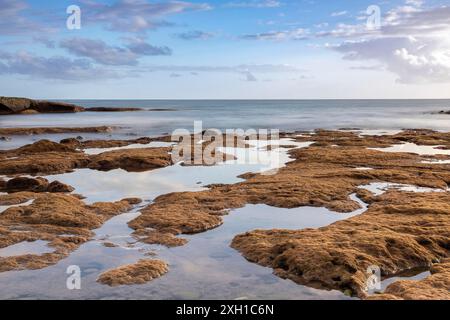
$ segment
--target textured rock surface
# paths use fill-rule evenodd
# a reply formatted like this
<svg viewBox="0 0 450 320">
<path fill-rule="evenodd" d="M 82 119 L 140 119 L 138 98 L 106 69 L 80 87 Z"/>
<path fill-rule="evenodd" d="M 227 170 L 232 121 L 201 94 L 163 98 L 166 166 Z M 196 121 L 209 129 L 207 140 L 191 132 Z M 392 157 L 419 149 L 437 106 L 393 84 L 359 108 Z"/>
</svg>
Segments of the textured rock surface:
<svg viewBox="0 0 450 320">
<path fill-rule="evenodd" d="M 41 193 L 33 193 L 27 192 L 0 197 L 0 204 L 4 205 L 9 202 L 11 204 L 15 202 L 22 203 L 31 199 L 34 199 L 33 204 L 7 208 L 0 216 L 0 249 L 25 241 L 29 242 L 39 240 L 48 241 L 50 246 L 55 251 L 41 255 L 24 255 L 8 257 L 0 257 L 0 272 L 27 269 L 38 269 L 54 264 L 67 256 L 71 252 L 90 239 L 92 235 L 91 230 L 98 228 L 108 219 L 118 214 L 131 210 L 132 206 L 140 202 L 140 199 L 126 199 L 112 203 L 95 203 L 91 205 L 87 205 L 75 196 L 61 194 Z"/>
<path fill-rule="evenodd" d="M 350 194 L 357 194 L 371 205 L 368 211 L 362 215 L 318 230 L 287 231 L 283 230 L 256 231 L 237 237 L 233 243 L 248 259 L 273 268 L 277 274 L 309 286 L 332 289 L 351 290 L 353 294 L 364 297 L 365 271 L 368 265 L 378 264 L 386 277 L 412 268 L 429 266 L 432 262 L 449 255 L 450 223 L 449 193 L 442 192 L 417 194 L 392 191 L 379 197 L 358 187 L 373 182 L 383 182 L 402 183 L 445 190 L 450 182 L 448 166 L 422 163 L 425 159 L 434 158 L 405 153 L 388 153 L 367 149 L 371 147 L 384 147 L 404 141 L 412 141 L 429 145 L 449 145 L 449 135 L 425 131 L 405 132 L 396 136 L 370 137 L 359 137 L 356 133 L 319 131 L 316 135 L 298 137 L 299 141 L 317 141 L 312 147 L 290 151 L 294 161 L 271 176 L 255 174 L 242 175 L 246 181 L 232 185 L 213 185 L 207 191 L 174 193 L 158 197 L 153 203 L 142 210 L 142 215 L 130 222 L 129 226 L 139 231 L 146 228 L 153 228 L 163 233 L 182 234 L 198 233 L 219 226 L 222 222 L 221 216 L 230 209 L 242 207 L 248 204 L 265 204 L 276 207 L 291 208 L 302 206 L 324 207 L 337 212 L 351 212 L 360 206 L 350 198 Z M 369 167 L 373 170 L 359 171 L 358 167 Z"/>
<path fill-rule="evenodd" d="M 93 107 L 89 108 L 85 108 L 85 111 L 92 112 L 129 112 L 142 111 L 145 110 L 140 108 L 136 108 L 128 107 L 130 108 L 118 107 Z"/>
<path fill-rule="evenodd" d="M 74 133 L 105 133 L 113 131 L 114 127 L 104 126 L 97 127 L 45 127 L 23 128 L 0 128 L 0 135 L 28 135 L 49 134 Z"/>
<path fill-rule="evenodd" d="M 382 276 L 392 276 L 409 269 L 430 266 L 433 262 L 446 257 L 450 254 L 450 197 L 449 193 L 421 193 L 390 192 L 378 197 L 364 214 L 322 228 L 293 231 L 282 230 L 254 231 L 235 237 L 231 246 L 239 251 L 249 260 L 273 268 L 277 275 L 294 280 L 298 283 L 320 288 L 345 290 L 349 289 L 360 297 L 365 297 L 364 287 L 367 279 L 366 271 L 369 266 L 374 265 L 381 267 Z"/>
<path fill-rule="evenodd" d="M 5 114 L 12 113 L 22 113 L 31 110 L 40 113 L 71 113 L 84 111 L 84 108 L 76 105 L 60 102 L 56 102 L 36 100 L 29 99 L 25 98 L 5 97 L 0 97 L 0 112 Z"/>
<path fill-rule="evenodd" d="M 375 295 L 368 298 L 372 300 L 389 300 L 393 299 L 418 300 L 450 300 L 450 259 L 444 259 L 440 263 L 434 264 L 430 269 L 432 274 L 426 278 L 418 281 L 410 280 L 405 280 L 397 281 L 387 287 L 384 294 Z"/>
<path fill-rule="evenodd" d="M 171 148 L 143 148 L 139 149 L 134 149 L 118 150 L 106 152 L 96 155 L 90 157 L 90 162 L 87 168 L 105 171 L 107 171 L 120 168 L 130 172 L 136 172 L 145 171 L 168 166 L 172 164 L 170 152 Z"/>
<path fill-rule="evenodd" d="M 174 193 L 158 197 L 153 203 L 142 210 L 142 215 L 128 223 L 135 231 L 134 236 L 143 242 L 175 246 L 182 245 L 187 241 L 175 235 L 201 232 L 222 225 L 222 215 L 227 214 L 230 209 L 243 207 L 247 204 L 263 204 L 285 208 L 304 206 L 324 207 L 337 212 L 349 212 L 359 208 L 359 204 L 351 199 L 349 195 L 356 194 L 370 206 L 362 215 L 320 229 L 251 231 L 235 238 L 233 244 L 247 259 L 273 268 L 277 275 L 314 287 L 343 290 L 367 299 L 364 289 L 367 265 L 379 265 L 385 277 L 394 275 L 415 267 L 431 267 L 433 275 L 423 280 L 411 283 L 400 281 L 389 286 L 385 293 L 372 298 L 402 299 L 440 297 L 448 289 L 446 259 L 450 251 L 449 192 L 415 193 L 391 191 L 379 196 L 358 187 L 373 182 L 401 183 L 446 190 L 450 182 L 449 165 L 423 163 L 424 160 L 448 159 L 448 156 L 423 156 L 405 153 L 387 153 L 368 149 L 406 142 L 413 142 L 421 145 L 450 147 L 450 134 L 433 132 L 428 130 L 410 130 L 391 136 L 361 136 L 352 132 L 317 131 L 314 135 L 302 132 L 302 136 L 291 135 L 298 141 L 316 141 L 310 148 L 291 150 L 293 161 L 273 175 L 247 174 L 241 176 L 245 181 L 231 185 L 213 185 L 206 191 Z M 52 255 L 41 262 L 38 258 L 7 261 L 2 265 L 12 268 L 35 267 L 53 263 L 90 237 L 90 230 L 118 211 L 117 204 L 99 204 L 87 206 L 74 196 L 69 199 L 63 198 L 44 200 L 52 207 L 60 205 L 74 210 L 44 210 L 44 203 L 37 201 L 25 208 L 10 208 L 5 213 L 9 220 L 0 220 L 0 234 L 6 236 L 10 244 L 37 239 L 55 241 L 55 248 L 63 251 L 62 255 Z M 167 159 L 168 149 L 163 152 L 157 148 L 118 150 L 90 156 L 76 150 L 86 148 L 91 142 L 91 147 L 111 147 L 129 145 L 130 141 L 79 142 L 75 139 L 60 144 L 43 143 L 0 154 L 0 172 L 5 172 L 7 168 L 23 168 L 23 173 L 58 171 L 89 167 L 102 170 L 117 168 L 140 171 L 170 164 Z M 107 274 L 102 282 L 111 285 L 142 283 L 162 274 L 160 268 L 146 270 L 133 265 L 120 268 L 119 273 L 129 280 L 116 282 L 114 272 Z M 7 196 L 0 194 L 0 204 L 18 204 L 45 195 L 29 192 L 21 192 Z M 62 234 L 77 234 L 76 239 L 68 240 L 56 236 Z M 26 235 L 14 231 L 17 227 L 29 231 Z M 360 171 L 361 167 L 372 169 Z M 427 291 L 419 293 L 419 288 Z"/>
<path fill-rule="evenodd" d="M 119 150 L 106 152 L 96 155 L 88 155 L 75 149 L 76 145 L 67 143 L 62 144 L 46 140 L 42 140 L 37 142 L 14 150 L 4 151 L 0 151 L 0 174 L 12 175 L 15 174 L 52 174 L 70 172 L 75 169 L 88 168 L 105 171 L 121 168 L 128 171 L 144 171 L 167 166 L 172 164 L 170 153 L 171 148 L 148 148 Z"/>
<path fill-rule="evenodd" d="M 114 287 L 114 286 L 127 285 L 132 285 L 143 284 L 159 277 L 168 272 L 168 266 L 165 262 L 158 260 L 151 260 L 147 259 L 145 260 L 141 260 L 134 264 L 127 265 L 114 269 L 107 271 L 100 275 L 97 281 L 100 283 Z"/>
<path fill-rule="evenodd" d="M 32 192 L 46 192 L 48 188 L 49 184 L 48 180 L 40 177 L 36 178 L 21 177 L 17 177 L 7 181 L 5 187 L 5 191 L 12 193 L 13 192 L 29 191 Z"/>
</svg>

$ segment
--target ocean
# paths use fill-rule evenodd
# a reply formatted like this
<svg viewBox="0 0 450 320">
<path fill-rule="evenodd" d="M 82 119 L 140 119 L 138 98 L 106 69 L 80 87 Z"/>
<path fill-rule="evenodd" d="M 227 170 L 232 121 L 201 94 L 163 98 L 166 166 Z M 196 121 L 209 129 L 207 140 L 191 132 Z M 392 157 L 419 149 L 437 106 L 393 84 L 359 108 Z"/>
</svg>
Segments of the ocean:
<svg viewBox="0 0 450 320">
<path fill-rule="evenodd" d="M 0 127 L 57 126 L 94 126 L 107 125 L 124 127 L 123 132 L 132 131 L 141 135 L 158 135 L 169 133 L 178 128 L 191 128 L 194 121 L 203 121 L 204 128 L 230 129 L 235 128 L 247 129 L 252 128 L 279 129 L 283 131 L 325 129 L 353 128 L 370 129 L 388 129 L 425 128 L 437 130 L 450 131 L 450 115 L 431 114 L 443 110 L 450 110 L 450 100 L 184 100 L 64 100 L 64 101 L 87 107 L 138 107 L 148 110 L 136 112 L 103 113 L 91 112 L 75 114 L 53 114 L 0 116 Z M 157 109 L 157 111 L 147 111 Z"/>
</svg>

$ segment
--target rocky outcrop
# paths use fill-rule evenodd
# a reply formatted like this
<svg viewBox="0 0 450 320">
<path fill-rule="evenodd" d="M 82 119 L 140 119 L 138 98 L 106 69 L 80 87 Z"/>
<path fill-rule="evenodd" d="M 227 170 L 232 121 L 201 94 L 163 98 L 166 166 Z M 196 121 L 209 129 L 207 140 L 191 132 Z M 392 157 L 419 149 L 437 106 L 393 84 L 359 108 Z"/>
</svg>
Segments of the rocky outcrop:
<svg viewBox="0 0 450 320">
<path fill-rule="evenodd" d="M 168 265 L 164 262 L 160 260 L 155 260 L 143 259 L 134 264 L 127 265 L 107 271 L 101 274 L 97 281 L 97 282 L 114 287 L 122 285 L 134 285 L 143 284 L 159 277 L 168 272 Z"/>
<path fill-rule="evenodd" d="M 152 142 L 170 142 L 170 136 L 166 136 L 164 137 L 157 137 L 155 138 L 143 137 L 135 139 L 125 140 L 104 140 L 100 139 L 94 140 L 88 140 L 84 141 L 81 139 L 73 138 L 69 138 L 61 140 L 60 143 L 70 147 L 79 149 L 98 148 L 100 149 L 105 148 L 110 148 L 123 147 L 128 146 L 134 144 L 149 144 Z"/>
<path fill-rule="evenodd" d="M 34 192 L 46 192 L 48 188 L 49 183 L 47 179 L 39 177 L 38 178 L 18 177 L 7 181 L 4 190 L 10 193 L 27 191 Z"/>
<path fill-rule="evenodd" d="M 113 131 L 115 127 L 103 126 L 97 127 L 46 127 L 22 128 L 0 128 L 0 134 L 5 135 L 29 135 L 50 134 L 75 133 L 108 133 Z"/>
<path fill-rule="evenodd" d="M 75 190 L 74 189 L 72 186 L 71 186 L 58 181 L 53 181 L 48 185 L 47 192 L 56 193 L 69 193 Z"/>
<path fill-rule="evenodd" d="M 96 155 L 88 155 L 76 149 L 74 144 L 62 144 L 46 140 L 42 140 L 37 142 L 14 150 L 4 151 L 0 151 L 0 174 L 8 175 L 19 174 L 31 174 L 35 175 L 52 174 L 70 172 L 75 169 L 84 168 L 89 168 L 97 170 L 107 171 L 120 168 L 128 171 L 137 172 L 150 170 L 172 165 L 170 152 L 171 148 L 149 148 L 118 150 L 106 152 Z"/>
<path fill-rule="evenodd" d="M 383 277 L 390 277 L 407 270 L 428 267 L 441 259 L 450 255 L 450 195 L 446 193 L 421 193 L 389 192 L 381 196 L 361 215 L 318 229 L 309 229 L 293 231 L 285 230 L 252 231 L 235 237 L 231 246 L 240 252 L 250 261 L 273 268 L 275 273 L 284 278 L 288 278 L 300 284 L 323 289 L 335 289 L 350 292 L 362 298 L 367 297 L 367 293 L 364 289 L 368 278 L 366 271 L 368 267 L 374 265 L 380 267 Z"/>
<path fill-rule="evenodd" d="M 142 229 L 134 232 L 133 235 L 138 241 L 149 244 L 154 244 L 163 245 L 167 247 L 175 247 L 185 245 L 187 242 L 187 240 L 176 236 L 171 233 L 165 233 L 154 230 Z"/>
<path fill-rule="evenodd" d="M 36 193 L 41 192 L 64 193 L 68 193 L 73 192 L 74 188 L 58 181 L 54 181 L 50 183 L 47 179 L 40 177 L 35 178 L 25 177 L 17 177 L 9 180 L 0 184 L 0 191 L 11 193 L 24 192 L 34 192 Z"/>
<path fill-rule="evenodd" d="M 59 173 L 69 172 L 76 168 L 86 167 L 89 162 L 89 157 L 83 153 L 67 146 L 46 140 L 42 140 L 37 142 L 14 150 L 0 151 L 0 174 L 8 175 L 19 174 L 33 174 L 31 175 Z"/>
<path fill-rule="evenodd" d="M 131 112 L 141 111 L 145 110 L 141 108 L 125 107 L 92 107 L 90 108 L 85 108 L 85 111 L 90 112 Z"/>
<path fill-rule="evenodd" d="M 72 113 L 85 111 L 83 107 L 72 104 L 60 102 L 56 102 L 36 100 L 29 99 L 25 98 L 5 97 L 0 97 L 0 113 L 4 114 L 27 113 L 31 113 L 28 111 L 33 111 L 39 113 Z"/>
<path fill-rule="evenodd" d="M 439 263 L 432 265 L 430 269 L 431 275 L 421 280 L 416 281 L 414 280 L 401 280 L 393 283 L 387 287 L 383 294 L 379 294 L 371 296 L 367 299 L 374 300 L 443 300 L 450 300 L 450 259 L 444 259 Z"/>
<path fill-rule="evenodd" d="M 26 145 L 8 153 L 13 153 L 19 155 L 24 155 L 40 153 L 56 152 L 61 153 L 73 153 L 77 152 L 75 149 L 59 143 L 48 140 L 41 140 L 32 144 Z"/>
<path fill-rule="evenodd" d="M 0 197 L 0 203 L 4 205 L 9 202 L 34 200 L 32 204 L 25 206 L 10 207 L 0 214 L 0 249 L 25 241 L 30 242 L 38 240 L 48 241 L 50 246 L 55 251 L 41 255 L 26 255 L 7 257 L 0 257 L 0 272 L 15 270 L 32 269 L 39 269 L 56 263 L 67 256 L 73 251 L 92 237 L 92 230 L 98 228 L 107 220 L 116 215 L 130 210 L 135 204 L 139 203 L 140 199 L 126 199 L 111 203 L 95 203 L 91 205 L 87 205 L 75 196 L 56 193 L 38 193 L 25 192 Z"/>
<path fill-rule="evenodd" d="M 227 214 L 229 209 L 239 208 L 249 204 L 264 204 L 277 207 L 290 208 L 305 206 L 324 207 L 337 212 L 349 212 L 359 208 L 359 204 L 349 197 L 356 193 L 371 204 L 369 211 L 360 216 L 317 230 L 288 231 L 284 230 L 256 231 L 237 237 L 232 244 L 250 260 L 274 268 L 277 274 L 309 286 L 348 291 L 364 298 L 363 287 L 367 265 L 378 264 L 386 277 L 416 267 L 425 267 L 449 254 L 450 209 L 447 204 L 450 198 L 446 192 L 418 193 L 391 192 L 379 197 L 361 190 L 359 186 L 375 182 L 402 183 L 445 190 L 450 182 L 449 166 L 421 163 L 426 158 L 415 154 L 401 153 L 388 153 L 367 149 L 376 146 L 387 146 L 400 140 L 426 141 L 431 144 L 439 141 L 448 146 L 449 135 L 424 131 L 406 132 L 399 136 L 369 137 L 359 137 L 356 133 L 323 131 L 307 137 L 298 137 L 299 141 L 317 140 L 311 147 L 291 151 L 293 161 L 273 175 L 248 174 L 242 176 L 246 181 L 231 185 L 212 185 L 206 191 L 174 193 L 161 196 L 141 211 L 141 215 L 128 224 L 138 232 L 150 228 L 164 234 L 191 234 L 205 231 L 222 225 L 222 215 Z M 355 170 L 360 167 L 371 167 L 366 171 Z"/>
<path fill-rule="evenodd" d="M 90 162 L 87 168 L 103 171 L 109 171 L 115 169 L 122 169 L 131 172 L 140 172 L 168 166 L 172 164 L 170 152 L 171 148 L 143 148 L 139 149 L 134 149 L 118 150 L 106 152 L 96 155 L 90 157 Z"/>
<path fill-rule="evenodd" d="M 91 107 L 87 108 L 73 104 L 67 103 L 42 100 L 35 100 L 26 98 L 10 97 L 0 97 L 0 114 L 25 114 L 48 113 L 65 113 L 88 112 L 126 112 L 145 111 L 141 108 L 131 107 Z M 170 111 L 170 109 L 156 109 L 152 111 Z"/>
</svg>

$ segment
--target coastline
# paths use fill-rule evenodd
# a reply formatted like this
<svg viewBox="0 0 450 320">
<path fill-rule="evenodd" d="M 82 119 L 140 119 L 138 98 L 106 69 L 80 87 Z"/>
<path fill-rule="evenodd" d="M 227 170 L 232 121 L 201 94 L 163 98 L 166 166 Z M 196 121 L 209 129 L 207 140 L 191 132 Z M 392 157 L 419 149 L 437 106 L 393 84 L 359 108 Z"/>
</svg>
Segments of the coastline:
<svg viewBox="0 0 450 320">
<path fill-rule="evenodd" d="M 427 130 L 403 131 L 394 135 L 360 136 L 352 131 L 318 131 L 312 133 L 286 133 L 281 136 L 297 142 L 313 141 L 312 146 L 288 151 L 292 160 L 273 177 L 253 173 L 242 176 L 243 183 L 209 186 L 203 191 L 175 193 L 160 196 L 152 203 L 140 209 L 140 215 L 129 222 L 138 241 L 172 247 L 183 246 L 187 241 L 178 235 L 200 233 L 222 225 L 222 216 L 232 209 L 241 208 L 248 204 L 264 204 L 278 208 L 324 207 L 336 213 L 353 211 L 361 206 L 348 196 L 355 194 L 369 206 L 366 213 L 320 229 L 308 231 L 253 231 L 235 236 L 231 246 L 240 251 L 248 260 L 273 268 L 276 275 L 305 285 L 322 289 L 337 289 L 347 294 L 372 299 L 362 290 L 362 280 L 368 264 L 376 263 L 381 266 L 385 278 L 413 268 L 422 267 L 439 270 L 438 274 L 411 284 L 393 283 L 380 298 L 425 298 L 429 295 L 423 293 L 424 287 L 430 292 L 448 289 L 448 283 L 432 280 L 448 272 L 445 261 L 449 254 L 449 213 L 446 204 L 449 200 L 445 191 L 450 180 L 446 164 L 427 164 L 422 161 L 447 158 L 446 156 L 383 152 L 369 148 L 385 148 L 400 143 L 450 147 L 450 134 Z M 44 177 L 50 173 L 69 171 L 85 166 L 91 170 L 111 170 L 122 167 L 126 158 L 126 170 L 134 171 L 138 162 L 138 171 L 170 166 L 167 162 L 163 165 L 142 166 L 143 159 L 153 159 L 160 152 L 168 154 L 170 149 L 159 148 L 119 150 L 134 143 L 148 144 L 152 139 L 142 138 L 133 140 L 116 140 L 82 141 L 71 139 L 56 143 L 41 141 L 30 146 L 3 152 L 2 174 L 35 174 L 40 172 Z M 37 257 L 28 255 L 17 258 L 1 258 L 4 266 L 3 271 L 17 269 L 37 269 L 56 263 L 91 237 L 86 229 L 78 229 L 78 224 L 62 222 L 58 216 L 54 216 L 54 229 L 43 230 L 36 223 L 45 212 L 43 203 L 52 201 L 61 206 L 69 216 L 83 207 L 82 201 L 69 194 L 63 195 L 24 190 L 0 196 L 0 205 L 23 204 L 31 199 L 35 199 L 32 204 L 8 208 L 2 214 L 1 225 L 6 237 L 2 243 L 1 248 L 25 241 L 50 240 L 57 253 Z M 431 188 L 436 192 L 420 193 L 392 190 L 377 196 L 359 186 L 381 181 Z M 323 254 L 318 255 L 314 248 L 306 265 L 296 257 L 309 255 L 304 241 L 323 244 L 325 239 L 341 239 L 321 247 Z M 31 220 L 22 220 L 21 228 L 29 229 L 31 238 L 16 233 L 11 227 L 17 224 L 16 217 L 25 211 L 30 213 Z M 88 147 L 103 148 L 119 147 L 119 149 L 89 156 L 72 148 Z M 79 238 L 60 238 L 67 229 L 61 229 L 61 223 L 83 235 L 83 241 Z M 434 230 L 413 225 L 425 222 L 442 228 Z M 361 245 L 365 239 L 378 239 L 369 246 Z M 61 166 L 61 159 L 70 160 L 71 165 Z M 435 297 L 447 299 L 447 295 L 441 293 Z M 132 208 L 121 206 L 120 213 Z M 412 210 L 416 213 L 412 216 L 403 214 Z M 33 163 L 31 169 L 26 164 L 27 159 Z M 343 241 L 348 244 L 345 249 L 339 244 Z M 296 240 L 303 245 L 297 248 L 294 244 Z M 104 203 L 109 209 L 117 205 Z M 50 165 L 57 159 L 58 167 Z M 368 223 L 373 215 L 375 224 Z M 161 141 L 168 141 L 168 137 L 160 137 Z M 422 288 L 421 296 L 415 286 Z M 371 233 L 378 229 L 376 238 Z M 409 231 L 402 227 L 409 224 Z M 411 202 L 405 205 L 405 197 Z M 389 254 L 389 258 L 383 255 L 383 251 Z M 7 168 L 22 168 L 14 171 Z M 134 203 L 138 200 L 123 200 Z M 427 203 L 436 203 L 435 208 Z M 363 171 L 357 168 L 370 168 Z"/>
</svg>

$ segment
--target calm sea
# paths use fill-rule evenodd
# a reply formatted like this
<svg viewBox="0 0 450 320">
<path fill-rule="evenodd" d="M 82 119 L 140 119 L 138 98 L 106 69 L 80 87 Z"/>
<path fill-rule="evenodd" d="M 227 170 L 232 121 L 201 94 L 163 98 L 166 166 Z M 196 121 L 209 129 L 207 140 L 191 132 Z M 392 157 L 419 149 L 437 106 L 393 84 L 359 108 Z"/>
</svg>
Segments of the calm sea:
<svg viewBox="0 0 450 320">
<path fill-rule="evenodd" d="M 74 114 L 53 114 L 0 116 L 0 127 L 57 126 L 93 126 L 106 125 L 124 127 L 113 136 L 132 135 L 158 135 L 170 133 L 175 129 L 180 128 L 193 130 L 193 121 L 203 121 L 203 128 L 232 129 L 240 128 L 244 129 L 253 128 L 281 129 L 281 131 L 308 130 L 320 128 L 330 129 L 349 128 L 372 129 L 390 129 L 423 128 L 450 131 L 450 115 L 431 114 L 443 110 L 450 110 L 450 100 L 225 100 L 176 101 L 162 100 L 64 100 L 87 107 L 138 107 L 149 110 L 136 112 L 104 113 L 90 112 Z M 168 111 L 148 111 L 153 109 L 165 109 Z"/>
</svg>

